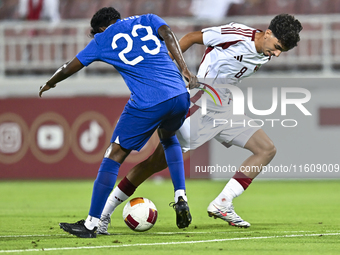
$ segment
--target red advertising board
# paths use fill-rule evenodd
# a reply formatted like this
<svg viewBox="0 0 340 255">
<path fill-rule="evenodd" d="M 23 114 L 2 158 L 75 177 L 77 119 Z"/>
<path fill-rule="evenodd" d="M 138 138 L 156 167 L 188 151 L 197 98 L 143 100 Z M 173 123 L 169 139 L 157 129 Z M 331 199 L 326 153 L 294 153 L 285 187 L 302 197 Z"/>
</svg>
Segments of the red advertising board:
<svg viewBox="0 0 340 255">
<path fill-rule="evenodd" d="M 128 99 L 127 97 L 98 97 L 51 98 L 46 99 L 34 98 L 9 98 L 0 100 L 0 179 L 64 179 L 95 178 L 104 153 L 109 144 L 114 127 Z M 139 153 L 133 151 L 122 165 L 119 173 L 120 177 L 124 176 L 133 166 L 147 158 L 154 151 L 159 141 L 155 133 L 149 141 Z M 196 156 L 206 165 L 208 161 L 208 144 L 195 151 L 191 156 Z M 185 156 L 185 163 L 186 175 L 189 176 L 189 156 Z M 157 174 L 165 177 L 169 176 L 168 169 Z"/>
</svg>

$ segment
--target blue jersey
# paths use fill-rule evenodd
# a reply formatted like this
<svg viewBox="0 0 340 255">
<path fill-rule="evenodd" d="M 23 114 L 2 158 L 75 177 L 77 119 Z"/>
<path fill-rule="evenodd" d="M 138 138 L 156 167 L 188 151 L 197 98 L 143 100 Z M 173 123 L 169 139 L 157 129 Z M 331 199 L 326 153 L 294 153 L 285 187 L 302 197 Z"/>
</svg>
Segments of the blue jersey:
<svg viewBox="0 0 340 255">
<path fill-rule="evenodd" d="M 95 61 L 102 61 L 112 65 L 117 69 L 124 79 L 131 92 L 129 103 L 135 107 L 141 109 L 145 109 L 187 92 L 183 79 L 178 69 L 169 56 L 168 51 L 164 42 L 158 34 L 158 30 L 162 25 L 166 25 L 165 21 L 153 14 L 130 17 L 122 20 L 118 20 L 115 24 L 110 25 L 104 32 L 96 34 L 93 40 L 82 51 L 77 54 L 77 57 L 82 64 L 86 66 Z"/>
</svg>

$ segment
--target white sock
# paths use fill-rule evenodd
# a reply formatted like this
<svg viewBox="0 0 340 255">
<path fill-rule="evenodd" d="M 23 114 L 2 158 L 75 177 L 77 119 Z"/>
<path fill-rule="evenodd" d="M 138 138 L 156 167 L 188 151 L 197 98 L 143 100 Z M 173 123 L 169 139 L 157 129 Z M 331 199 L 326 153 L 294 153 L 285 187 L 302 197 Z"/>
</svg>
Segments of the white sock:
<svg viewBox="0 0 340 255">
<path fill-rule="evenodd" d="M 244 188 L 242 186 L 238 181 L 233 178 L 231 178 L 222 191 L 215 199 L 214 201 L 218 204 L 221 205 L 232 202 L 232 200 L 240 195 L 244 192 Z"/>
<path fill-rule="evenodd" d="M 98 227 L 99 219 L 100 218 L 93 217 L 89 215 L 88 216 L 85 222 L 85 227 L 90 230 L 93 230 L 94 227 Z"/>
<path fill-rule="evenodd" d="M 176 190 L 175 193 L 175 203 L 179 202 L 178 201 L 179 196 L 182 196 L 185 201 L 187 201 L 187 198 L 186 193 L 184 189 L 178 189 L 180 190 Z"/>
<path fill-rule="evenodd" d="M 110 195 L 107 200 L 104 208 L 102 214 L 102 216 L 106 216 L 107 215 L 111 216 L 116 207 L 129 198 L 125 193 L 120 190 L 118 186 L 116 186 L 113 191 Z"/>
</svg>

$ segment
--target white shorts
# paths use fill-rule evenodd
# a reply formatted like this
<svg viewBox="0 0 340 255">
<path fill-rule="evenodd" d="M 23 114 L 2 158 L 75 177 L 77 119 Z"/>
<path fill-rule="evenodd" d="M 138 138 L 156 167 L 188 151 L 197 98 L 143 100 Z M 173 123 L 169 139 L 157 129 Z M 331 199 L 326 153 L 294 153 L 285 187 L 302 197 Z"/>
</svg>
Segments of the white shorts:
<svg viewBox="0 0 340 255">
<path fill-rule="evenodd" d="M 226 147 L 230 147 L 232 144 L 243 148 L 252 135 L 261 128 L 255 126 L 253 121 L 251 126 L 248 124 L 252 119 L 245 115 L 232 115 L 232 112 L 215 112 L 207 111 L 207 115 L 202 115 L 201 111 L 197 110 L 194 114 L 187 118 L 181 127 L 176 133 L 178 139 L 183 153 L 195 149 L 199 147 L 208 141 L 214 138 Z"/>
</svg>

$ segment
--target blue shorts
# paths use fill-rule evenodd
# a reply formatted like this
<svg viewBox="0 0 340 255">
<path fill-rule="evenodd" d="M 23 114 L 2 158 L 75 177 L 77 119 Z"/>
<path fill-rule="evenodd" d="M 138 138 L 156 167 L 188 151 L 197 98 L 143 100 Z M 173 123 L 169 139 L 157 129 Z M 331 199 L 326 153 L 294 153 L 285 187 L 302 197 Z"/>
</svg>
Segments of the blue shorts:
<svg viewBox="0 0 340 255">
<path fill-rule="evenodd" d="M 146 143 L 155 131 L 158 128 L 162 128 L 168 131 L 176 131 L 181 127 L 184 121 L 190 105 L 190 98 L 189 93 L 185 93 L 146 109 L 138 109 L 127 103 L 116 126 L 111 139 L 111 143 L 115 143 L 119 144 L 124 148 L 130 150 L 135 150 L 139 151 Z"/>
</svg>

